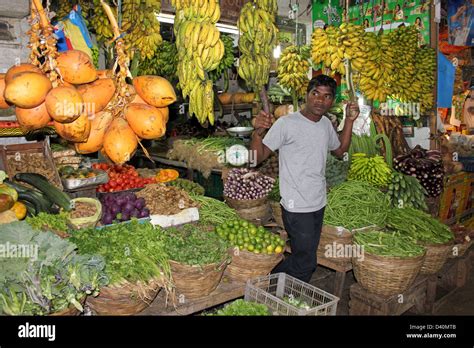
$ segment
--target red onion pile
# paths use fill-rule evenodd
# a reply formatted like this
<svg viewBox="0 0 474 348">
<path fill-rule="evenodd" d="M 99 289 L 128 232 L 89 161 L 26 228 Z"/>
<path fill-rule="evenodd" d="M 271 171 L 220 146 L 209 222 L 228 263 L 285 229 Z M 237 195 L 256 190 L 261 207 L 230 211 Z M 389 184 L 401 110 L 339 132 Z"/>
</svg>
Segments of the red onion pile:
<svg viewBox="0 0 474 348">
<path fill-rule="evenodd" d="M 266 176 L 257 171 L 251 171 L 246 168 L 235 168 L 230 171 L 224 186 L 224 195 L 232 199 L 239 200 L 251 200 L 263 198 L 267 196 L 273 187 L 275 179 Z"/>
</svg>

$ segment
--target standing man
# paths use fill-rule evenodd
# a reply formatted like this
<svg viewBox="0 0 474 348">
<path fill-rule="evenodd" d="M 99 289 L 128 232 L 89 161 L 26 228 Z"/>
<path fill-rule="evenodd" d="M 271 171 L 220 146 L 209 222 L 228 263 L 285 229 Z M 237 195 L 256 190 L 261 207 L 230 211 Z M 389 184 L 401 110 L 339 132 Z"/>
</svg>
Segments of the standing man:
<svg viewBox="0 0 474 348">
<path fill-rule="evenodd" d="M 281 201 L 284 225 L 291 241 L 292 254 L 276 267 L 273 272 L 283 272 L 308 283 L 317 265 L 316 258 L 316 252 L 318 247 L 326 202 L 326 191 L 325 170 L 328 151 L 332 151 L 333 155 L 340 157 L 349 149 L 351 139 L 353 123 L 359 115 L 359 108 L 357 104 L 347 104 L 345 125 L 340 140 L 329 119 L 324 116 L 334 103 L 336 89 L 336 81 L 332 78 L 325 75 L 319 75 L 310 81 L 307 90 L 307 101 L 306 106 L 303 110 L 278 119 L 272 127 L 271 116 L 262 111 L 257 117 L 251 143 L 251 150 L 255 151 L 258 163 L 262 162 L 274 151 L 279 150 L 280 185 Z M 267 135 L 263 138 L 263 133 L 269 128 Z"/>
</svg>

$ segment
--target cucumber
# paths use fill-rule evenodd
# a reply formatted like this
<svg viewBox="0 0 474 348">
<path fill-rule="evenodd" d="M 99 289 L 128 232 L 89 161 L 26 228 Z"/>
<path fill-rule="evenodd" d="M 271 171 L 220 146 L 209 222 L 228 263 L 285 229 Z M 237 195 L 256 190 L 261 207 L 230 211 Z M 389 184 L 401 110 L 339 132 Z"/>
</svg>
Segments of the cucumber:
<svg viewBox="0 0 474 348">
<path fill-rule="evenodd" d="M 24 194 L 24 196 L 22 197 L 29 196 L 37 202 L 40 206 L 43 212 L 51 213 L 52 211 L 53 202 L 49 198 L 42 194 L 42 192 L 32 188 L 27 187 L 18 183 L 10 181 L 3 182 L 10 187 L 14 189 L 20 194 Z"/>
<path fill-rule="evenodd" d="M 36 215 L 43 211 L 40 203 L 30 195 L 26 193 L 19 193 L 18 198 L 19 201 L 24 203 L 26 206 L 28 210 L 28 212 L 32 214 L 32 215 Z M 34 209 L 32 211 L 31 207 L 32 208 Z"/>
<path fill-rule="evenodd" d="M 27 183 L 31 185 L 40 191 L 50 200 L 55 204 L 61 208 L 67 211 L 71 211 L 71 200 L 68 195 L 57 188 L 53 185 L 43 176 L 39 174 L 33 173 L 20 173 L 15 175 L 15 180 L 20 181 Z"/>
</svg>

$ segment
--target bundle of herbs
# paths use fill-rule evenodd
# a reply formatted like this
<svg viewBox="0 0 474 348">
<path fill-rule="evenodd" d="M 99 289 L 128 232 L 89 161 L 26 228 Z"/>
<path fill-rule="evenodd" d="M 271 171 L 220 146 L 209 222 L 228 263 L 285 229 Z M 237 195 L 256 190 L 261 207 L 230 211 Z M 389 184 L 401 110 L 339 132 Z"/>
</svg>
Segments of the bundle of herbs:
<svg viewBox="0 0 474 348">
<path fill-rule="evenodd" d="M 227 251 L 229 246 L 214 232 L 206 231 L 205 226 L 189 224 L 181 227 L 163 229 L 159 234 L 164 244 L 165 250 L 171 260 L 184 264 L 192 266 L 203 266 L 205 265 L 224 262 L 229 256 Z"/>
<path fill-rule="evenodd" d="M 80 230 L 74 233 L 70 239 L 74 243 L 78 246 L 79 250 L 83 253 L 91 253 L 98 254 L 104 257 L 106 264 L 105 270 L 109 278 L 112 285 L 122 283 L 124 280 L 132 283 L 139 281 L 147 282 L 154 278 L 159 278 L 166 282 L 170 280 L 170 268 L 167 255 L 163 241 L 160 238 L 153 225 L 148 222 L 143 223 L 139 223 L 136 219 L 132 219 L 131 223 L 108 226 L 98 230 L 93 228 Z"/>
<path fill-rule="evenodd" d="M 64 310 L 72 305 L 80 311 L 84 311 L 81 302 L 88 295 L 97 296 L 100 288 L 108 284 L 108 279 L 104 271 L 105 265 L 104 259 L 98 255 L 78 255 L 76 245 L 50 232 L 45 232 L 33 229 L 28 223 L 23 221 L 3 225 L 0 235 L 0 243 L 3 247 L 1 251 L 5 257 L 0 257 L 0 314 L 13 315 L 46 315 Z"/>
<path fill-rule="evenodd" d="M 235 220 L 239 218 L 239 217 L 236 211 L 223 202 L 213 198 L 196 194 L 190 194 L 191 198 L 199 205 L 199 221 L 204 225 L 210 225 L 214 226 L 219 225 L 231 220 Z"/>
</svg>

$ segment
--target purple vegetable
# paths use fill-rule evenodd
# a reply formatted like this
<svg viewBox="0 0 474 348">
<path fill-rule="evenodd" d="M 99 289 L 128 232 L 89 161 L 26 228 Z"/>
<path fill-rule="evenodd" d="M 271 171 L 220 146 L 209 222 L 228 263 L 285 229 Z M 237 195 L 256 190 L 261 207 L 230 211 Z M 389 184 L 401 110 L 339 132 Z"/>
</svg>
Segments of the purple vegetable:
<svg viewBox="0 0 474 348">
<path fill-rule="evenodd" d="M 113 205 L 109 207 L 111 213 L 115 215 L 119 213 L 120 211 L 120 207 L 117 205 Z"/>
<path fill-rule="evenodd" d="M 102 222 L 104 225 L 108 225 L 113 223 L 113 215 L 109 213 L 106 213 L 102 218 Z"/>
<path fill-rule="evenodd" d="M 131 202 L 127 202 L 123 208 L 123 211 L 126 213 L 130 214 L 135 208 L 133 204 Z"/>
<path fill-rule="evenodd" d="M 130 220 L 130 214 L 129 214 L 125 212 L 124 213 L 123 212 L 120 220 L 122 221 L 126 221 Z"/>
<path fill-rule="evenodd" d="M 149 216 L 150 214 L 150 212 L 148 208 L 145 208 L 141 210 L 139 216 L 140 218 L 144 218 Z"/>
<path fill-rule="evenodd" d="M 138 199 L 137 199 L 135 203 L 135 207 L 139 210 L 143 209 L 145 207 L 146 203 L 144 198 L 140 198 Z"/>
<path fill-rule="evenodd" d="M 140 213 L 139 210 L 135 209 L 131 212 L 130 217 L 133 218 L 131 217 L 135 218 L 139 218 Z"/>
</svg>

